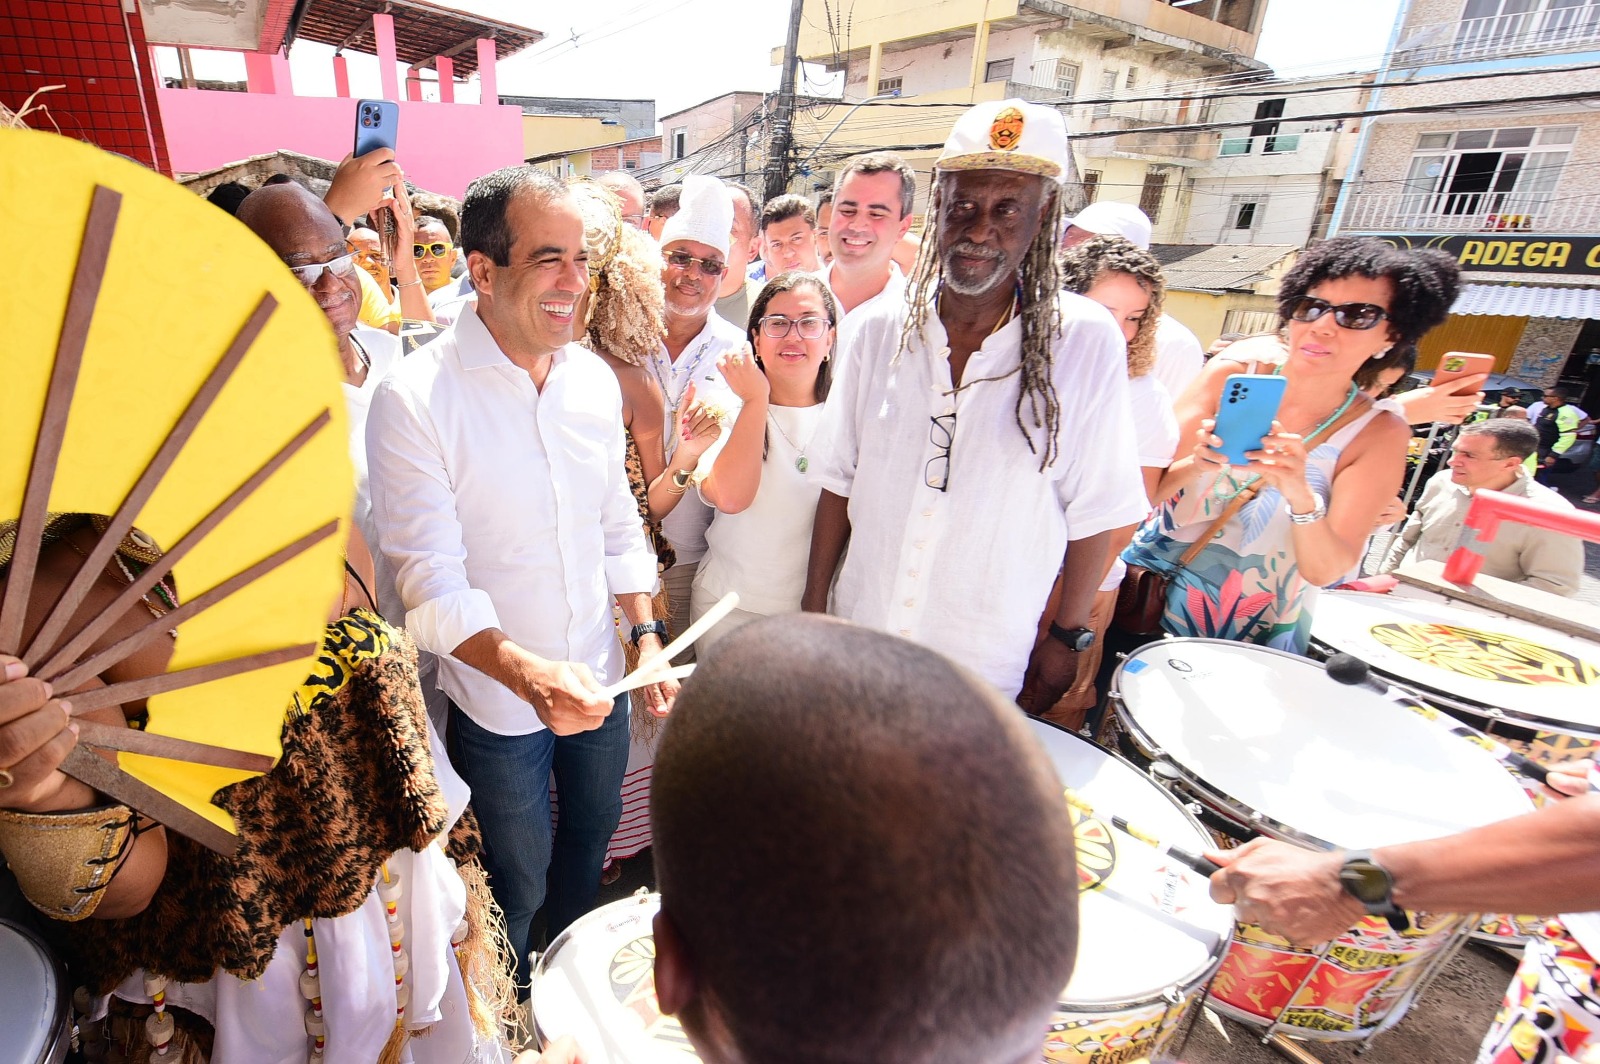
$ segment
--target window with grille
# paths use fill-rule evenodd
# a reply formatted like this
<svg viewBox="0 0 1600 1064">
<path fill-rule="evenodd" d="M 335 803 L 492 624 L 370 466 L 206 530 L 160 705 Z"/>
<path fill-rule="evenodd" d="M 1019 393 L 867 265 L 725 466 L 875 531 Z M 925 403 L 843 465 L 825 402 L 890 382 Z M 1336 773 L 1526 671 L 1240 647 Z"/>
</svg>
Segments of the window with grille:
<svg viewBox="0 0 1600 1064">
<path fill-rule="evenodd" d="M 897 76 L 886 78 L 880 78 L 877 83 L 876 95 L 899 95 L 902 90 L 902 77 Z"/>
<path fill-rule="evenodd" d="M 1055 65 L 1054 76 L 1054 86 L 1060 92 L 1069 96 L 1075 94 L 1081 68 L 1076 64 L 1067 63 L 1058 60 Z"/>
<path fill-rule="evenodd" d="M 1397 205 L 1400 214 L 1409 217 L 1423 215 L 1459 218 L 1461 228 L 1529 229 L 1554 205 L 1557 187 L 1577 135 L 1576 126 L 1553 126 L 1466 130 L 1420 134 Z"/>
<path fill-rule="evenodd" d="M 1169 178 L 1165 172 L 1147 171 L 1140 194 L 1139 208 L 1150 218 L 1152 225 L 1159 223 L 1162 205 Z"/>
</svg>

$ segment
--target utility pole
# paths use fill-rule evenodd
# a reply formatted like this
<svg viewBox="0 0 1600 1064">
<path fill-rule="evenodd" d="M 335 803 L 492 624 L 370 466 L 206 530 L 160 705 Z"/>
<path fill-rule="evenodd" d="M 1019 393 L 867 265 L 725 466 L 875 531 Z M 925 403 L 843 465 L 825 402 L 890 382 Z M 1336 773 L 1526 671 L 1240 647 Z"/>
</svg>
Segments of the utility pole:
<svg viewBox="0 0 1600 1064">
<path fill-rule="evenodd" d="M 791 0 L 791 8 L 785 46 L 783 71 L 774 114 L 772 146 L 767 163 L 765 198 L 771 199 L 783 194 L 788 184 L 789 170 L 789 155 L 792 144 L 792 123 L 799 61 L 797 53 L 799 32 L 805 0 Z"/>
</svg>

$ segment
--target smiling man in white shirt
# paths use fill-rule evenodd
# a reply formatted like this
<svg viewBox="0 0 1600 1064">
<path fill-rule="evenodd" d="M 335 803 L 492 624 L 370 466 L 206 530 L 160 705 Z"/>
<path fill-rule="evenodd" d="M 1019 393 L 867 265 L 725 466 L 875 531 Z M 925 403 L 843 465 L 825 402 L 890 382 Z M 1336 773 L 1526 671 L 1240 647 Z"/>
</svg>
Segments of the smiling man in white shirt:
<svg viewBox="0 0 1600 1064">
<path fill-rule="evenodd" d="M 1024 705 L 1048 708 L 1072 685 L 1080 652 L 1094 644 L 1089 611 L 1107 565 L 1111 531 L 1141 521 L 1147 511 L 1128 402 L 1125 340 L 1107 310 L 1082 297 L 1062 292 L 1055 248 L 1066 132 L 1059 111 L 1014 100 L 977 105 L 959 119 L 936 166 L 930 248 L 910 286 L 908 304 L 872 311 L 858 327 L 825 411 L 813 480 L 821 486 L 803 609 L 821 612 L 842 555 L 831 612 L 939 649 Z M 1058 570 L 1065 589 L 1046 638 L 1035 647 L 1035 634 Z"/>
<path fill-rule="evenodd" d="M 402 363 L 380 386 L 367 421 L 373 520 L 406 609 L 406 626 L 420 647 L 440 656 L 440 685 L 452 701 L 450 734 L 456 767 L 472 787 L 494 894 L 505 914 L 524 995 L 531 923 L 543 904 L 551 936 L 592 906 L 607 842 L 617 824 L 629 739 L 627 694 L 610 701 L 597 694 L 624 670 L 609 607 L 616 599 L 644 656 L 661 650 L 661 626 L 650 616 L 656 569 L 625 474 L 621 397 L 615 374 L 599 358 L 573 342 L 575 301 L 588 283 L 583 224 L 577 203 L 562 183 L 528 167 L 513 167 L 482 177 L 468 189 L 460 235 L 478 298 L 449 332 Z M 561 797 L 560 823 L 552 838 L 549 790 L 552 774 Z M 665 709 L 676 687 L 665 683 L 648 694 L 652 707 Z"/>
<path fill-rule="evenodd" d="M 915 193 L 915 173 L 899 155 L 883 151 L 852 158 L 837 176 L 828 233 L 832 262 L 823 276 L 839 307 L 840 319 L 836 324 L 838 352 L 842 355 L 849 349 L 856 325 L 876 307 L 903 304 L 906 280 L 893 258 L 897 244 L 906 235 L 911 224 Z"/>
</svg>

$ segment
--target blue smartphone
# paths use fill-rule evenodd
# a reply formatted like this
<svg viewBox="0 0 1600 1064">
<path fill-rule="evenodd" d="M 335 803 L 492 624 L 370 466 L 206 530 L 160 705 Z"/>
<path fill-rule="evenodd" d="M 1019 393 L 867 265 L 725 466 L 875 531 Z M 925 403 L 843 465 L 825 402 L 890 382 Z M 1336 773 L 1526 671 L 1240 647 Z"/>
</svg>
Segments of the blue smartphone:
<svg viewBox="0 0 1600 1064">
<path fill-rule="evenodd" d="M 1266 374 L 1235 374 L 1225 380 L 1213 431 L 1223 442 L 1217 449 L 1231 465 L 1245 466 L 1249 460 L 1244 453 L 1261 449 L 1263 438 L 1271 433 L 1271 424 L 1275 420 L 1288 382 L 1281 376 Z"/>
<path fill-rule="evenodd" d="M 398 119 L 399 115 L 398 106 L 395 102 L 379 99 L 362 99 L 357 101 L 357 117 L 355 127 L 353 154 L 359 157 L 379 148 L 388 148 L 392 151 L 397 151 Z"/>
</svg>

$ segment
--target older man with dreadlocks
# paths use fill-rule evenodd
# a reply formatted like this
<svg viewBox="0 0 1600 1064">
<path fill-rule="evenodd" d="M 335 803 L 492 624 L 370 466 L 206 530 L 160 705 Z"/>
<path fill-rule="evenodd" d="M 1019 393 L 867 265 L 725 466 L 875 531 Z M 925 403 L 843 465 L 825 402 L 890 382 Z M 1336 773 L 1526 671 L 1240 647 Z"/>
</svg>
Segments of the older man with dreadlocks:
<svg viewBox="0 0 1600 1064">
<path fill-rule="evenodd" d="M 845 618 L 915 640 L 953 657 L 1026 706 L 1049 708 L 1074 681 L 1079 653 L 1093 645 L 1090 614 L 1096 589 L 1107 571 L 1112 531 L 1137 523 L 1147 512 L 1129 411 L 1125 341 L 1106 309 L 1062 290 L 1054 246 L 1062 217 L 1062 178 L 1067 149 L 1064 121 L 1056 109 L 1008 100 L 977 105 L 959 119 L 937 163 L 929 219 L 905 303 L 872 309 L 854 331 L 819 431 L 813 478 L 821 487 L 803 609 L 828 610 Z M 1034 649 L 1037 629 L 1058 571 L 1065 588 L 1045 639 Z"/>
</svg>

